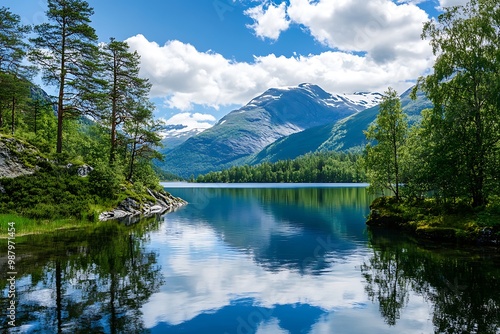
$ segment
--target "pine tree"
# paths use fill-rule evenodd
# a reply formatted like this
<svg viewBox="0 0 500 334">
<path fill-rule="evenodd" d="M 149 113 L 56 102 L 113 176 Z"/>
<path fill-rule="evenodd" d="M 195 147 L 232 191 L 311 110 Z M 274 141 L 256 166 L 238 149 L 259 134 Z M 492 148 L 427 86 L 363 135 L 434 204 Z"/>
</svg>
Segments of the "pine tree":
<svg viewBox="0 0 500 334">
<path fill-rule="evenodd" d="M 107 117 L 110 124 L 111 139 L 110 140 L 110 163 L 114 162 L 118 143 L 117 136 L 117 130 L 124 121 L 132 117 L 131 114 L 137 101 L 147 99 L 151 86 L 147 79 L 143 79 L 139 77 L 140 63 L 140 57 L 137 52 L 130 53 L 128 43 L 117 41 L 113 38 L 104 48 L 104 55 L 105 77 L 110 83 L 106 94 L 108 98 L 107 108 L 109 112 Z"/>
<path fill-rule="evenodd" d="M 28 45 L 24 40 L 26 34 L 30 32 L 31 27 L 22 25 L 19 16 L 10 12 L 8 8 L 0 7 L 0 128 L 4 126 L 4 113 L 9 112 L 10 116 L 10 133 L 14 134 L 16 126 L 16 111 L 19 105 L 22 105 L 29 96 L 29 85 L 26 79 L 33 73 L 33 68 L 22 64 L 28 49 Z"/>
<path fill-rule="evenodd" d="M 27 51 L 28 45 L 24 40 L 26 34 L 30 32 L 31 27 L 22 24 L 19 16 L 10 12 L 8 8 L 4 7 L 0 7 L 0 72 L 19 73 L 19 69 L 23 67 L 21 63 L 25 56 Z"/>
<path fill-rule="evenodd" d="M 93 10 L 86 1 L 78 0 L 48 0 L 48 9 L 46 13 L 49 22 L 35 26 L 34 31 L 37 37 L 31 39 L 34 48 L 30 53 L 30 59 L 41 67 L 44 81 L 49 84 L 58 86 L 57 107 L 58 120 L 57 129 L 57 142 L 56 153 L 62 152 L 64 118 L 68 116 L 78 117 L 86 113 L 95 115 L 96 110 L 93 104 L 96 92 L 100 92 L 101 81 L 97 80 L 95 73 L 99 69 L 97 39 L 95 31 L 90 25 Z"/>
<path fill-rule="evenodd" d="M 130 115 L 131 117 L 126 120 L 123 129 L 126 134 L 129 141 L 130 151 L 129 166 L 127 176 L 127 181 L 133 181 L 134 172 L 137 164 L 140 163 L 145 163 L 150 164 L 152 159 L 162 159 L 162 155 L 154 148 L 161 146 L 161 138 L 158 133 L 162 127 L 162 123 L 154 119 L 153 114 L 154 109 L 152 105 L 149 101 L 140 101 L 134 110 Z"/>
</svg>

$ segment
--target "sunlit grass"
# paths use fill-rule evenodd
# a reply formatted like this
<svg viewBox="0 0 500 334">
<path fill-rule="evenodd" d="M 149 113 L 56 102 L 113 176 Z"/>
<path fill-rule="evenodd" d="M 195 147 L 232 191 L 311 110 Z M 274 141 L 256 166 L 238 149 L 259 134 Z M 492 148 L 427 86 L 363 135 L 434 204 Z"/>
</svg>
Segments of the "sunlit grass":
<svg viewBox="0 0 500 334">
<path fill-rule="evenodd" d="M 9 223 L 14 223 L 15 231 L 15 236 L 22 236 L 30 234 L 39 234 L 52 232 L 56 230 L 82 228 L 97 224 L 95 222 L 85 221 L 80 221 L 74 218 L 58 219 L 32 219 L 13 214 L 0 214 L 0 240 L 9 237 L 8 231 Z"/>
</svg>

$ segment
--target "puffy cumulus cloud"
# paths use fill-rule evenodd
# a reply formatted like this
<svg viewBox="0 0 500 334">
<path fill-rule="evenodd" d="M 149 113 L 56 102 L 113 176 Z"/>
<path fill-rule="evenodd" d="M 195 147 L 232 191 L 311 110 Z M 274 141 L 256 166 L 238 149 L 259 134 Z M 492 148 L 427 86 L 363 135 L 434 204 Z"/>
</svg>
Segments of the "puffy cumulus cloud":
<svg viewBox="0 0 500 334">
<path fill-rule="evenodd" d="M 284 2 L 277 6 L 271 3 L 264 3 L 256 7 L 251 8 L 245 11 L 245 14 L 254 20 L 254 24 L 247 26 L 254 30 L 256 35 L 261 38 L 268 38 L 274 40 L 278 39 L 281 33 L 289 28 L 290 23 L 287 18 L 286 9 L 286 4 Z"/>
<path fill-rule="evenodd" d="M 429 19 L 428 14 L 414 4 L 406 3 L 397 4 L 389 0 L 343 0 L 339 1 L 321 0 L 316 1 L 306 0 L 291 0 L 287 12 L 291 21 L 307 28 L 315 39 L 332 48 L 350 52 L 366 52 L 368 56 L 380 64 L 390 62 L 395 59 L 416 59 L 428 56 L 431 51 L 427 42 L 420 39 L 423 23 Z"/>
<path fill-rule="evenodd" d="M 162 121 L 167 125 L 181 125 L 185 126 L 181 132 L 188 131 L 196 129 L 207 129 L 213 126 L 216 121 L 216 119 L 213 115 L 209 114 L 193 113 L 189 113 L 180 113 L 176 114 L 167 120 Z"/>
<path fill-rule="evenodd" d="M 432 65 L 432 57 L 426 53 L 427 48 L 420 44 L 414 45 L 413 49 L 409 50 L 400 45 L 394 45 L 393 49 L 398 53 L 397 57 L 389 57 L 381 48 L 379 57 L 385 57 L 386 61 L 380 63 L 372 57 L 365 57 L 345 52 L 329 51 L 316 55 L 297 56 L 291 57 L 277 56 L 273 54 L 255 57 L 253 63 L 237 62 L 226 59 L 221 55 L 213 52 L 200 52 L 191 45 L 176 41 L 170 41 L 161 46 L 155 42 L 148 41 L 143 35 L 137 35 L 127 40 L 132 50 L 137 50 L 141 56 L 141 74 L 149 79 L 153 85 L 151 93 L 153 97 L 164 97 L 168 107 L 188 111 L 196 104 L 217 108 L 223 105 L 243 105 L 270 87 L 291 86 L 306 82 L 317 84 L 329 92 L 350 93 L 357 91 L 384 91 L 389 85 L 400 91 L 409 87 L 408 80 L 414 80 Z"/>
</svg>

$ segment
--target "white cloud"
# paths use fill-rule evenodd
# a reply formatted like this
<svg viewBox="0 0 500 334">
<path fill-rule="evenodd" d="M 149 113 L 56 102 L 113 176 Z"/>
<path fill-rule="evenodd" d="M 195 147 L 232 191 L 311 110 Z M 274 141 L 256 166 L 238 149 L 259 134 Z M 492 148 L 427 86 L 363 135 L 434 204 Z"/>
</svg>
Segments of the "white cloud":
<svg viewBox="0 0 500 334">
<path fill-rule="evenodd" d="M 216 120 L 214 116 L 210 114 L 193 113 L 184 113 L 180 113 L 176 114 L 167 120 L 163 120 L 166 125 L 185 125 L 181 132 L 189 131 L 196 129 L 207 129 L 213 126 Z"/>
<path fill-rule="evenodd" d="M 306 0 L 291 0 L 287 12 L 291 21 L 307 28 L 315 39 L 332 48 L 350 52 L 366 52 L 368 56 L 378 63 L 386 63 L 396 59 L 426 57 L 431 52 L 426 41 L 420 39 L 423 23 L 429 19 L 425 11 L 412 4 L 407 3 L 397 4 L 388 0 L 344 0 L 340 1 L 320 0 L 316 1 Z"/>
<path fill-rule="evenodd" d="M 162 97 L 166 99 L 167 106 L 185 111 L 190 110 L 195 104 L 216 108 L 235 104 L 242 105 L 250 101 L 254 97 L 271 87 L 298 85 L 304 82 L 316 83 L 329 92 L 346 93 L 357 91 L 383 91 L 390 85 L 401 92 L 410 86 L 409 80 L 414 80 L 432 65 L 432 54 L 426 43 L 418 43 L 411 41 L 405 41 L 392 45 L 386 40 L 396 56 L 387 58 L 387 50 L 372 47 L 372 54 L 379 52 L 379 57 L 386 59 L 381 62 L 375 57 L 355 55 L 347 52 L 329 51 L 316 55 L 285 57 L 272 54 L 264 56 L 256 56 L 251 63 L 228 60 L 221 55 L 210 51 L 204 52 L 198 51 L 194 46 L 177 41 L 170 41 L 161 46 L 155 42 L 148 41 L 142 34 L 126 39 L 132 50 L 137 50 L 141 56 L 141 74 L 149 79 L 153 85 L 151 93 L 153 97 Z"/>
<path fill-rule="evenodd" d="M 271 3 L 264 3 L 256 7 L 251 8 L 245 11 L 245 14 L 254 20 L 254 24 L 247 26 L 254 30 L 256 35 L 261 38 L 268 38 L 274 40 L 278 39 L 282 31 L 287 30 L 290 24 L 289 20 L 287 19 L 286 8 L 286 4 L 284 2 L 277 6 Z"/>
<path fill-rule="evenodd" d="M 468 2 L 468 0 L 441 0 L 439 1 L 441 9 L 442 8 L 444 7 L 455 6 L 466 5 Z"/>
</svg>

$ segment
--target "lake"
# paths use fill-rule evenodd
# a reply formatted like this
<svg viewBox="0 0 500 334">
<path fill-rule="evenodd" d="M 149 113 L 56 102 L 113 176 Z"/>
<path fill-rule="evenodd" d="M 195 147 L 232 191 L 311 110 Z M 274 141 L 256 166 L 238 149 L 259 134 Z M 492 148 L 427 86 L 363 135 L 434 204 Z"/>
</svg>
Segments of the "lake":
<svg viewBox="0 0 500 334">
<path fill-rule="evenodd" d="M 500 261 L 497 250 L 479 248 L 460 250 L 448 245 L 422 244 L 388 231 L 368 231 L 364 223 L 373 196 L 367 193 L 366 185 L 201 185 L 171 183 L 164 186 L 174 195 L 185 198 L 190 204 L 171 213 L 130 226 L 110 222 L 79 230 L 61 231 L 53 234 L 18 237 L 16 290 L 17 298 L 16 328 L 9 332 L 35 333 L 80 332 L 106 333 L 295 333 L 500 333 Z M 2 276 L 1 309 L 8 308 L 8 284 Z M 0 268 L 6 273 L 6 240 L 0 240 Z M 8 327 L 6 314 L 0 321 L 4 333 Z"/>
</svg>

